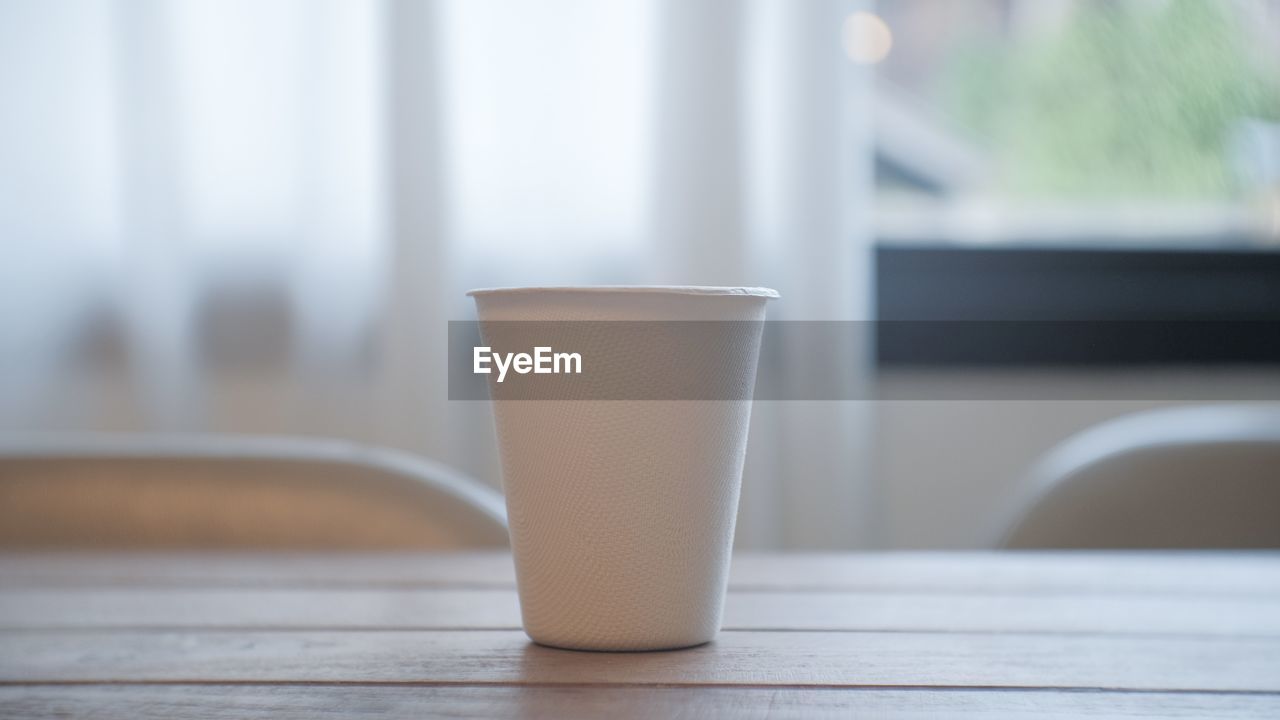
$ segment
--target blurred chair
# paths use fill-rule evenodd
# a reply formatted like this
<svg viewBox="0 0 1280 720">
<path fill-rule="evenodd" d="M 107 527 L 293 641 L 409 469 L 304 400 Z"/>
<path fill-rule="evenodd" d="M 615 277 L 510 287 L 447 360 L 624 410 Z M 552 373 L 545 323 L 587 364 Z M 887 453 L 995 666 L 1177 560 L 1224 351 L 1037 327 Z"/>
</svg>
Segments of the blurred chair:
<svg viewBox="0 0 1280 720">
<path fill-rule="evenodd" d="M 0 549 L 442 549 L 505 546 L 507 537 L 503 500 L 497 492 L 440 465 L 402 453 L 333 441 L 235 436 L 106 436 L 0 439 Z"/>
<path fill-rule="evenodd" d="M 1030 488 L 999 543 L 1007 548 L 1280 548 L 1280 406 L 1237 405 L 1180 407 L 1143 412 L 1102 423 L 1068 440 L 1052 451 L 1033 472 Z"/>
</svg>

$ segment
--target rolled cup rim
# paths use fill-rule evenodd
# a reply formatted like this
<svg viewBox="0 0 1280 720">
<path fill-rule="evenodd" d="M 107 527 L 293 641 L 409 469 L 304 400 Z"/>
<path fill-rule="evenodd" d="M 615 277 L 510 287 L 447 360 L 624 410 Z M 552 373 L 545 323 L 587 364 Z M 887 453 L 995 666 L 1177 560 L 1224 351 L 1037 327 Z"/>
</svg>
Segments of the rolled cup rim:
<svg viewBox="0 0 1280 720">
<path fill-rule="evenodd" d="M 774 289 L 762 287 L 700 286 L 655 285 L 584 285 L 582 286 L 536 286 L 480 288 L 467 291 L 465 295 L 473 297 L 500 295 L 567 293 L 582 294 L 657 294 L 695 296 L 744 297 L 770 299 L 778 299 L 781 295 Z"/>
</svg>

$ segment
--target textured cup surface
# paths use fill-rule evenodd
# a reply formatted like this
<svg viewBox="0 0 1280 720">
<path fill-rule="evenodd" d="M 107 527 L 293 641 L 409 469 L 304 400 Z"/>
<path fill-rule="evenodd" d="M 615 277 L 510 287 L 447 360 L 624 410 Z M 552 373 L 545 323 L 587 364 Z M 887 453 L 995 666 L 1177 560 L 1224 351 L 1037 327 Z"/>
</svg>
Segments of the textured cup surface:
<svg viewBox="0 0 1280 720">
<path fill-rule="evenodd" d="M 751 410 L 750 398 L 725 400 L 495 400 L 494 408 L 524 628 L 534 641 L 557 647 L 598 650 L 648 650 L 684 647 L 709 642 L 720 628 Z M 485 342 L 508 321 L 746 321 L 760 330 L 733 334 L 733 341 L 708 347 L 677 333 L 662 350 L 679 369 L 681 357 L 699 357 L 686 365 L 707 373 L 715 366 L 706 362 L 706 352 L 721 353 L 732 372 L 751 373 L 741 380 L 750 388 L 754 378 L 765 306 L 774 291 L 746 288 L 547 288 L 473 291 Z M 574 348 L 590 359 L 593 347 Z"/>
</svg>

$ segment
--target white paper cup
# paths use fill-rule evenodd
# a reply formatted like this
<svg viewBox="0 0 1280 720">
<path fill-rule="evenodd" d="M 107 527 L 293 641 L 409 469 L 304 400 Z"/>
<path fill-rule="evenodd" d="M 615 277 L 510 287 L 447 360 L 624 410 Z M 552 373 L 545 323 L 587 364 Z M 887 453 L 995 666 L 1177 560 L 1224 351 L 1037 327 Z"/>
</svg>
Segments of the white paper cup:
<svg viewBox="0 0 1280 720">
<path fill-rule="evenodd" d="M 508 514 L 524 627 L 534 642 L 561 648 L 624 651 L 671 649 L 707 643 L 720 627 L 752 405 L 748 394 L 730 399 L 578 399 L 494 400 Z M 639 287 L 570 287 L 472 290 L 485 342 L 507 321 L 736 321 L 758 330 L 730 333 L 730 340 L 706 347 L 679 333 L 660 350 L 667 368 L 710 375 L 719 367 L 731 368 L 748 389 L 753 385 L 766 302 L 777 293 L 757 288 Z M 592 348 L 583 348 L 584 374 L 591 373 Z"/>
</svg>

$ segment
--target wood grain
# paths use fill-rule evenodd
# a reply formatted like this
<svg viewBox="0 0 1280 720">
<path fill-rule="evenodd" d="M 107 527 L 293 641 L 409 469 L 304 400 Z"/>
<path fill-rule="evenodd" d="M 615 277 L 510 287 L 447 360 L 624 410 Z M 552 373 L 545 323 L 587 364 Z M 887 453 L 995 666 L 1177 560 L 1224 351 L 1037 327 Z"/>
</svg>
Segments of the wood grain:
<svg viewBox="0 0 1280 720">
<path fill-rule="evenodd" d="M 710 646 L 670 653 L 606 654 L 568 652 L 531 645 L 520 631 L 510 556 L 503 553 L 423 554 L 0 554 L 0 717 L 307 717 L 329 714 L 387 717 L 845 717 L 861 714 L 879 717 L 1280 717 L 1280 553 L 1178 553 L 906 553 L 810 556 L 740 556 L 735 560 L 723 634 Z"/>
<path fill-rule="evenodd" d="M 764 591 L 961 592 L 975 594 L 1002 593 L 1112 592 L 1193 595 L 1280 595 L 1280 551 L 1175 551 L 1145 552 L 1096 551 L 1090 552 L 894 552 L 817 555 L 736 555 L 729 585 L 732 589 Z M 457 587 L 481 589 L 514 588 L 514 573 L 508 553 L 469 552 L 465 553 L 263 553 L 241 554 L 215 553 L 0 553 L 0 587 L 82 586 L 313 587 Z"/>
<path fill-rule="evenodd" d="M 1158 634 L 1280 637 L 1280 597 L 1081 594 L 1034 595 L 1012 594 L 793 592 L 732 591 L 726 601 L 725 628 L 745 630 L 780 630 L 1087 633 L 1100 634 Z M 519 630 L 520 618 L 517 597 L 512 590 L 387 589 L 375 590 L 281 589 L 164 589 L 79 588 L 0 591 L 0 629 L 78 628 L 189 629 L 450 629 Z"/>
<path fill-rule="evenodd" d="M 224 587 L 417 587 L 512 588 L 516 587 L 511 555 L 503 552 L 253 553 L 170 553 L 164 552 L 86 553 L 43 552 L 39 553 L 0 553 L 0 588 L 53 586 L 66 587 L 114 585 L 156 587 L 169 586 Z"/>
<path fill-rule="evenodd" d="M 875 686 L 1092 688 L 1147 690 L 1280 692 L 1280 639 L 1191 637 L 1184 638 L 998 634 L 922 633 L 724 632 L 710 645 L 678 652 L 615 654 L 562 651 L 531 645 L 522 633 L 506 631 L 264 632 L 5 631 L 0 638 L 0 681 L 12 683 L 75 682 L 407 682 L 555 684 L 709 684 Z"/>
<path fill-rule="evenodd" d="M 962 716 L 974 720 L 1034 718 L 1038 720 L 1077 718 L 1111 719 L 1228 717 L 1255 720 L 1280 718 L 1280 695 L 1174 694 L 1095 692 L 752 688 L 623 688 L 463 686 L 298 686 L 144 686 L 36 686 L 0 687 L 0 716 L 14 720 L 94 716 L 100 720 L 169 720 L 182 717 L 303 720 L 334 716 L 388 720 L 419 720 L 430 717 L 471 718 L 514 717 L 555 720 L 608 717 L 617 720 L 665 718 L 699 718 L 828 720 L 869 717 L 897 720 Z"/>
</svg>

